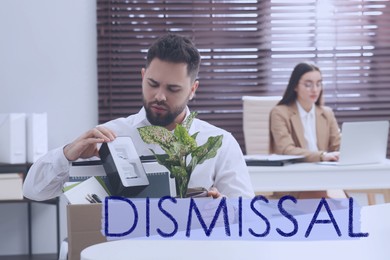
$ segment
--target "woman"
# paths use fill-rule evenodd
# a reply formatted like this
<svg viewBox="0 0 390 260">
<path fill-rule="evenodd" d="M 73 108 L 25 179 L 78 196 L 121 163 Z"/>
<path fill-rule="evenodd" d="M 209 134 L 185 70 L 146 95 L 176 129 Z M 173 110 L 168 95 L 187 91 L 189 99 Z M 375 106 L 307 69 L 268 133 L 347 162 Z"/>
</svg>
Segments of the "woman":
<svg viewBox="0 0 390 260">
<path fill-rule="evenodd" d="M 286 90 L 281 100 L 276 107 L 273 108 L 270 114 L 270 152 L 278 154 L 299 155 L 304 155 L 307 162 L 330 161 L 337 161 L 339 156 L 340 133 L 336 119 L 330 107 L 323 106 L 322 98 L 323 92 L 322 76 L 319 68 L 314 65 L 306 63 L 299 63 L 294 69 L 292 73 Z"/>
<path fill-rule="evenodd" d="M 305 156 L 305 161 L 309 162 L 328 161 L 337 161 L 339 157 L 340 133 L 337 122 L 331 108 L 323 106 L 323 91 L 322 76 L 319 68 L 314 65 L 306 63 L 299 63 L 294 69 L 292 73 L 286 90 L 280 102 L 271 110 L 270 117 L 270 153 L 293 155 L 301 155 Z M 336 196 L 330 195 L 325 191 L 312 191 L 308 192 L 289 192 L 288 194 L 292 195 L 297 198 L 340 197 L 345 197 L 344 192 L 338 192 Z M 275 193 L 277 198 L 287 193 Z"/>
</svg>

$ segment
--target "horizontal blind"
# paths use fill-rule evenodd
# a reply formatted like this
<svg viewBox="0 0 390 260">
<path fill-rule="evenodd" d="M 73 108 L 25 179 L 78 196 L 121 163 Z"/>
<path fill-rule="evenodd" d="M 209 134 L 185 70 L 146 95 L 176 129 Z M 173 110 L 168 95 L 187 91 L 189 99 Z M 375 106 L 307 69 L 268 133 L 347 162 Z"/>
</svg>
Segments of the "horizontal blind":
<svg viewBox="0 0 390 260">
<path fill-rule="evenodd" d="M 325 103 L 333 108 L 339 124 L 349 121 L 390 120 L 390 11 L 389 0 L 326 0 L 311 0 L 289 1 L 276 0 L 274 1 L 263 1 L 260 15 L 267 25 L 262 36 L 265 43 L 265 50 L 270 50 L 271 56 L 266 69 L 270 73 L 268 79 L 269 92 L 279 95 L 283 94 L 293 67 L 301 61 L 309 61 L 318 65 L 322 71 L 324 82 Z M 388 157 L 390 154 L 390 145 L 388 145 Z"/>
<path fill-rule="evenodd" d="M 237 139 L 244 149 L 244 142 L 242 130 L 242 95 L 261 95 L 266 93 L 266 85 L 259 71 L 263 69 L 265 53 L 259 49 L 261 43 L 260 30 L 259 6 L 258 1 L 251 0 L 237 1 L 216 0 L 210 1 L 199 0 L 195 1 L 98 1 L 98 47 L 99 121 L 104 122 L 111 119 L 136 113 L 142 105 L 141 80 L 140 69 L 145 66 L 145 58 L 148 46 L 158 37 L 169 32 L 188 36 L 193 40 L 200 52 L 202 60 L 199 75 L 200 84 L 195 97 L 189 104 L 190 109 L 199 112 L 198 117 L 224 129 L 232 133 Z"/>
<path fill-rule="evenodd" d="M 169 32 L 178 33 L 190 37 L 201 52 L 202 60 L 199 76 L 200 85 L 195 98 L 189 105 L 191 109 L 200 112 L 198 117 L 232 132 L 245 152 L 242 128 L 242 104 L 241 97 L 245 95 L 282 95 L 293 67 L 300 61 L 310 61 L 316 63 L 322 70 L 324 79 L 326 104 L 333 108 L 339 122 L 390 119 L 390 79 L 388 75 L 390 65 L 389 0 L 303 0 L 293 1 L 283 0 L 187 1 L 109 1 L 97 0 L 99 107 L 99 121 L 104 122 L 111 119 L 136 113 L 142 105 L 141 80 L 140 70 L 145 64 L 145 55 L 149 46 L 156 38 Z"/>
</svg>

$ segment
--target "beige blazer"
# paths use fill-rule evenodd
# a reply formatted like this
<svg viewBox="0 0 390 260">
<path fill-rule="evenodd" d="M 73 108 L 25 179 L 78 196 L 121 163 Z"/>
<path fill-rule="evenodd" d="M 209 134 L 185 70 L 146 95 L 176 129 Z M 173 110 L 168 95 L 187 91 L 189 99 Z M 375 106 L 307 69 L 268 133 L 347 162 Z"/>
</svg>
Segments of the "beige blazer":
<svg viewBox="0 0 390 260">
<path fill-rule="evenodd" d="M 340 131 L 334 114 L 331 108 L 324 106 L 316 106 L 316 123 L 317 145 L 319 151 L 314 152 L 308 150 L 304 136 L 304 131 L 303 127 L 296 103 L 295 102 L 291 105 L 278 105 L 271 110 L 270 117 L 270 153 L 293 155 L 305 155 L 305 161 L 312 162 L 320 161 L 321 152 L 330 152 L 339 150 L 340 142 Z"/>
</svg>

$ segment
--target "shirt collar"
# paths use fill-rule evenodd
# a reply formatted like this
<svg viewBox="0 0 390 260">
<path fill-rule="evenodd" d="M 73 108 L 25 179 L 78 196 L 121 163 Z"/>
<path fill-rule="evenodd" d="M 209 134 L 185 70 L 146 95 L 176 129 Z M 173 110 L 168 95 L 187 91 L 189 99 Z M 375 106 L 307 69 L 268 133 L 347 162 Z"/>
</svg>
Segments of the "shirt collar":
<svg viewBox="0 0 390 260">
<path fill-rule="evenodd" d="M 301 118 L 306 117 L 304 116 L 308 116 L 310 115 L 314 117 L 315 115 L 315 106 L 313 103 L 312 107 L 309 112 L 306 112 L 306 111 L 301 105 L 298 101 L 297 99 L 296 102 L 296 103 L 298 110 L 299 113 Z"/>
</svg>

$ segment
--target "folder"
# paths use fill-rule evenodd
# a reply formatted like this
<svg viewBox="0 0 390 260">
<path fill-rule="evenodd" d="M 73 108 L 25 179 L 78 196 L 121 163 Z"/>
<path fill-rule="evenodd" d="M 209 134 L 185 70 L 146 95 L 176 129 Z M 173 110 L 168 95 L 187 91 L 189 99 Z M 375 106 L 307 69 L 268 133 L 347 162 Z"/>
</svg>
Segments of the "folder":
<svg viewBox="0 0 390 260">
<path fill-rule="evenodd" d="M 247 166 L 282 166 L 303 161 L 304 157 L 305 156 L 291 155 L 279 155 L 275 154 L 267 155 L 263 155 L 257 154 L 259 155 L 246 155 L 244 156 L 246 163 Z"/>
<path fill-rule="evenodd" d="M 102 164 L 100 160 L 87 160 L 83 161 L 76 161 L 72 162 L 69 172 L 69 181 L 72 182 L 80 182 L 85 180 L 93 176 L 99 176 L 103 178 L 103 180 L 106 176 L 106 174 Z"/>
<path fill-rule="evenodd" d="M 159 198 L 165 196 L 169 196 L 176 197 L 176 188 L 175 179 L 170 177 L 170 172 L 163 166 L 157 163 L 153 155 L 153 159 L 145 159 L 144 155 L 140 157 L 143 168 L 144 168 L 147 178 L 150 184 L 137 193 L 131 194 L 130 197 L 135 198 L 143 198 L 147 197 L 154 198 Z M 102 164 L 101 160 L 87 160 L 85 161 L 80 161 L 72 162 L 69 173 L 69 182 L 81 182 L 86 180 L 90 177 L 95 176 L 99 176 L 105 183 L 108 188 L 112 189 L 106 177 L 106 173 Z M 71 183 L 67 184 L 71 186 Z"/>
<path fill-rule="evenodd" d="M 27 115 L 27 161 L 31 163 L 35 162 L 42 156 L 47 153 L 48 149 L 48 141 L 47 118 L 47 113 L 32 113 Z"/>
<path fill-rule="evenodd" d="M 10 113 L 8 114 L 0 114 L 0 142 L 1 146 L 0 153 L 0 162 L 3 163 L 17 164 L 20 163 L 26 163 L 26 113 Z"/>
<path fill-rule="evenodd" d="M 176 197 L 177 196 L 176 192 L 176 188 L 175 179 L 170 177 L 170 172 L 164 167 L 166 166 L 161 165 L 155 161 L 147 161 L 145 162 L 141 160 L 147 176 L 149 183 L 149 185 L 145 187 L 142 191 L 137 194 L 132 196 L 136 198 L 143 198 L 147 197 L 152 198 L 160 198 L 166 196 Z"/>
</svg>

